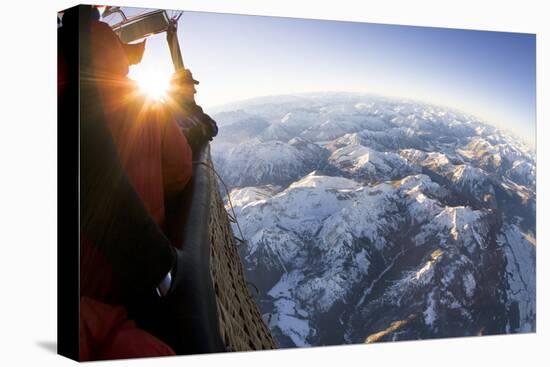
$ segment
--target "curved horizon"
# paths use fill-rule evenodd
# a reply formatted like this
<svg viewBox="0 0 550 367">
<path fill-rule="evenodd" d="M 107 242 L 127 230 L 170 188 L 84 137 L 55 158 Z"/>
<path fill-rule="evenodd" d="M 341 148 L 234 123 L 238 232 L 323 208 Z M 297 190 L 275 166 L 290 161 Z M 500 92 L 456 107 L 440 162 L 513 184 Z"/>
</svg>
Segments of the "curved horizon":
<svg viewBox="0 0 550 367">
<path fill-rule="evenodd" d="M 459 113 L 465 116 L 476 118 L 477 122 L 489 125 L 500 131 L 510 134 L 535 151 L 536 151 L 536 144 L 532 145 L 526 138 L 519 135 L 515 131 L 508 129 L 482 117 L 477 115 L 453 106 L 442 104 L 437 104 L 417 99 L 407 98 L 396 96 L 390 96 L 374 93 L 342 91 L 327 91 L 317 91 L 294 93 L 286 93 L 271 95 L 266 95 L 251 97 L 230 101 L 220 104 L 209 106 L 208 107 L 213 114 L 234 111 L 230 109 L 226 110 L 232 106 L 247 102 L 252 103 L 258 99 L 284 97 L 296 97 L 326 94 L 346 94 L 354 96 L 381 98 L 395 101 L 399 101 L 399 100 L 410 103 L 416 103 L 424 105 L 431 106 Z"/>
</svg>

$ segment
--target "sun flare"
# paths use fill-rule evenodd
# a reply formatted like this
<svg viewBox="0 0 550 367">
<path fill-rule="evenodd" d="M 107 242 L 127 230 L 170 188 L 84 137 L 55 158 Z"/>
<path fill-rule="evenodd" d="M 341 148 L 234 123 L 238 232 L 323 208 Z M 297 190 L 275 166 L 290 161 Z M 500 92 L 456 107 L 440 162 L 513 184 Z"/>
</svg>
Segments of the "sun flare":
<svg viewBox="0 0 550 367">
<path fill-rule="evenodd" d="M 168 90 L 170 85 L 170 76 L 163 73 L 151 70 L 133 74 L 131 78 L 135 80 L 138 84 L 141 93 L 145 94 L 148 98 L 157 101 L 163 101 L 166 99 Z"/>
</svg>

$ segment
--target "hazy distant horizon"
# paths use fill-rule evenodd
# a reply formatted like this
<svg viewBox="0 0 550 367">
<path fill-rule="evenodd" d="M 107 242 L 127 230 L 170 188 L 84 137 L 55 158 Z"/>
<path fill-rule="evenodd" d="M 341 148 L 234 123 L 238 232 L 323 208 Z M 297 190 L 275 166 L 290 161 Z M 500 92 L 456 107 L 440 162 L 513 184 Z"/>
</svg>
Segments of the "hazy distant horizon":
<svg viewBox="0 0 550 367">
<path fill-rule="evenodd" d="M 209 114 L 215 114 L 228 111 L 231 106 L 249 102 L 252 103 L 256 100 L 265 98 L 288 97 L 303 97 L 326 94 L 328 95 L 333 94 L 351 95 L 364 97 L 379 98 L 398 101 L 405 101 L 437 107 L 457 112 L 474 117 L 481 122 L 492 126 L 505 132 L 509 133 L 520 140 L 536 152 L 536 139 L 530 140 L 526 137 L 521 135 L 517 132 L 500 125 L 494 121 L 484 119 L 476 114 L 469 111 L 465 111 L 459 108 L 452 106 L 432 103 L 417 99 L 409 98 L 405 98 L 397 96 L 391 96 L 373 93 L 342 91 L 311 91 L 313 92 L 290 93 L 285 93 L 273 95 L 264 95 L 236 100 L 226 102 L 221 104 L 211 105 L 203 105 Z"/>
</svg>

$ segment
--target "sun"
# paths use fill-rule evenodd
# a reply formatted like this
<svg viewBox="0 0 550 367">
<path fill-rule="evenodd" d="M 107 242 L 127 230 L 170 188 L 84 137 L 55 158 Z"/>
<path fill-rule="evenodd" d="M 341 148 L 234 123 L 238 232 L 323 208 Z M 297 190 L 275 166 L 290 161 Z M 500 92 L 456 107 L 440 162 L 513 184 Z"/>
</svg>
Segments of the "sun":
<svg viewBox="0 0 550 367">
<path fill-rule="evenodd" d="M 166 75 L 166 74 L 156 70 L 140 70 L 140 72 L 132 73 L 131 78 L 137 82 L 141 93 L 145 94 L 149 99 L 162 102 L 165 101 L 170 84 L 170 75 Z"/>
</svg>

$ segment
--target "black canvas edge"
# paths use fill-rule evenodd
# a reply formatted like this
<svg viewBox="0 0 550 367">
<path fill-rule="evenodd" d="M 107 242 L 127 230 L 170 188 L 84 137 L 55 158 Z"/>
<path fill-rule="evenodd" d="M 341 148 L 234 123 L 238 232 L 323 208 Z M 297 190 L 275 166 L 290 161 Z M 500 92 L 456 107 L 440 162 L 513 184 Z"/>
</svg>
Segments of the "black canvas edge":
<svg viewBox="0 0 550 367">
<path fill-rule="evenodd" d="M 64 94 L 65 102 L 61 105 L 59 89 L 57 104 L 57 171 L 57 202 L 58 208 L 57 221 L 57 353 L 68 358 L 79 361 L 79 289 L 80 217 L 79 189 L 80 149 L 80 138 L 79 69 L 75 68 L 67 75 L 69 82 Z M 79 50 L 80 46 L 79 33 L 74 33 L 71 43 L 79 46 L 70 49 L 67 58 L 75 65 L 79 65 Z M 80 8 L 79 4 L 72 8 Z M 59 33 L 57 42 L 59 48 Z"/>
</svg>

